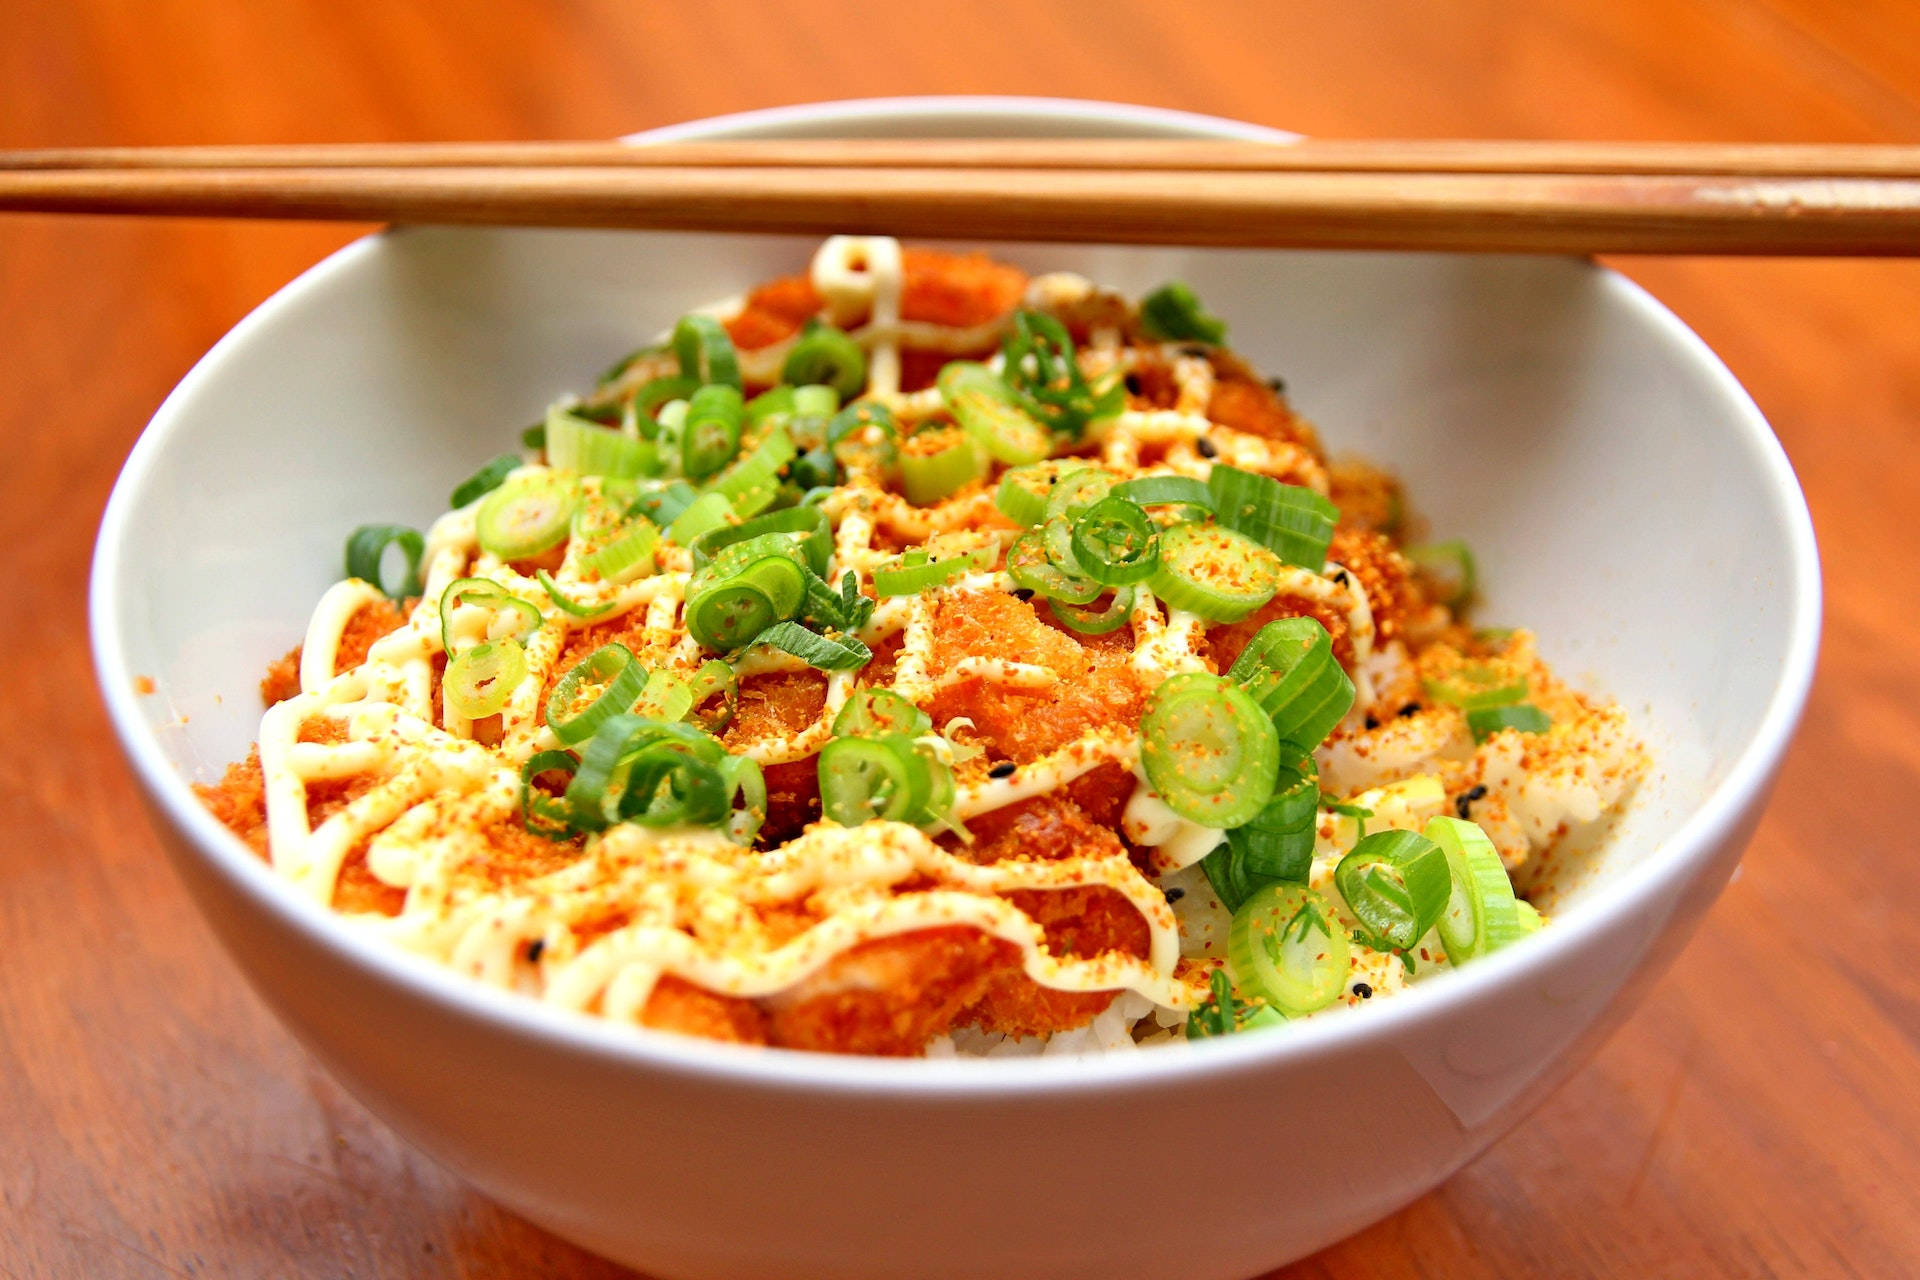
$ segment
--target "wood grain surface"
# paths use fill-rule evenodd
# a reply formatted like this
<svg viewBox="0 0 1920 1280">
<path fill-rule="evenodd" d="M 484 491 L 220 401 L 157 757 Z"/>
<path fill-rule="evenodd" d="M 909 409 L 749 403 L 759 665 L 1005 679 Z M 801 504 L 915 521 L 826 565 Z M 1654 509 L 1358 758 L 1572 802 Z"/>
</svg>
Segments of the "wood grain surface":
<svg viewBox="0 0 1920 1280">
<path fill-rule="evenodd" d="M 483 6 L 388 0 L 11 0 L 0 7 L 0 147 L 598 137 L 701 115 L 810 99 L 920 92 L 1005 92 L 1122 99 L 1213 112 L 1330 136 L 1475 136 L 1832 142 L 1920 141 L 1920 9 L 1909 0 L 1574 0 L 1175 5 L 1153 0 L 1011 5 L 691 4 L 498 0 Z M 0 1270 L 0 1277 L 602 1277 L 626 1274 L 517 1221 L 407 1149 L 322 1076 L 249 994 L 165 867 L 96 701 L 85 643 L 84 587 L 92 533 L 119 462 L 160 399 L 212 342 L 269 292 L 356 233 L 353 227 L 8 217 L 0 220 L 0 544 L 14 558 L 0 605 Z M 1805 725 L 1740 877 L 1643 1007 L 1580 1074 L 1519 1130 L 1422 1202 L 1285 1273 L 1288 1277 L 1905 1276 L 1920 1273 L 1920 892 L 1911 802 L 1920 792 L 1920 263 L 1672 260 L 1622 263 L 1720 351 L 1775 424 L 1811 496 L 1829 587 L 1824 657 Z"/>
</svg>

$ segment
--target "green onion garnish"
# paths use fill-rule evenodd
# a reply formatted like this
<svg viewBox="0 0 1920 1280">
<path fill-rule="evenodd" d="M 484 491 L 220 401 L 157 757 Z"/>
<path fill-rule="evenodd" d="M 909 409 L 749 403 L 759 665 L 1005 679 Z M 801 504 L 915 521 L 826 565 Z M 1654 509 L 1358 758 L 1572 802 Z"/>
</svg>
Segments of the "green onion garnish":
<svg viewBox="0 0 1920 1280">
<path fill-rule="evenodd" d="M 715 739 L 690 725 L 623 713 L 603 721 L 582 753 L 580 765 L 566 792 L 572 825 L 582 830 L 598 830 L 621 821 L 653 826 L 730 826 L 736 839 L 750 834 L 764 817 L 765 787 L 758 766 L 746 758 L 730 756 Z M 735 813 L 735 801 L 745 799 L 745 814 Z"/>
<path fill-rule="evenodd" d="M 1433 700 L 1454 705 L 1468 712 L 1504 707 L 1519 703 L 1528 695 L 1527 675 L 1499 662 L 1465 663 L 1445 677 L 1423 681 L 1425 690 Z"/>
<path fill-rule="evenodd" d="M 443 651 L 451 656 L 455 651 L 451 628 L 452 615 L 463 604 L 494 610 L 485 639 L 490 640 L 512 639 L 523 642 L 544 623 L 544 618 L 537 607 L 508 593 L 497 583 L 488 578 L 468 577 L 451 582 L 442 595 L 438 608 Z M 517 628 L 511 632 L 497 631 L 498 623 L 511 614 Z"/>
<path fill-rule="evenodd" d="M 903 444 L 899 456 L 902 492 L 909 502 L 919 506 L 926 506 L 945 498 L 986 473 L 987 459 L 968 432 L 952 427 L 935 427 L 920 431 Z"/>
<path fill-rule="evenodd" d="M 942 368 L 936 381 L 944 403 L 981 449 L 997 461 L 1013 465 L 1036 462 L 1047 457 L 1053 445 L 1048 430 L 1019 404 L 1011 388 L 983 364 L 955 360 Z"/>
<path fill-rule="evenodd" d="M 1124 481 L 1110 490 L 1110 496 L 1124 498 L 1143 506 L 1186 506 L 1212 511 L 1216 501 L 1214 493 L 1207 483 L 1189 476 L 1175 475 L 1151 475 Z"/>
<path fill-rule="evenodd" d="M 836 737 L 869 737 L 892 733 L 902 734 L 911 739 L 932 732 L 931 716 L 895 690 L 884 688 L 862 688 L 854 691 L 833 721 L 832 732 Z"/>
<path fill-rule="evenodd" d="M 482 549 L 506 561 L 518 560 L 536 556 L 566 540 L 579 493 L 571 480 L 549 473 L 518 476 L 495 489 L 481 503 L 475 514 L 476 537 Z"/>
<path fill-rule="evenodd" d="M 1391 948 L 1404 951 L 1414 947 L 1437 922 L 1449 904 L 1451 880 L 1447 857 L 1438 844 L 1422 835 L 1405 830 L 1385 830 L 1361 839 L 1335 868 L 1335 883 L 1350 909 L 1368 929 Z"/>
<path fill-rule="evenodd" d="M 924 549 L 913 549 L 875 567 L 872 574 L 877 597 L 912 595 L 945 584 L 971 570 L 991 564 L 994 552 L 989 545 L 943 556 L 934 556 Z"/>
<path fill-rule="evenodd" d="M 588 421 L 563 409 L 549 410 L 546 426 L 546 448 L 550 464 L 557 469 L 573 472 L 583 476 L 592 475 L 631 479 L 657 471 L 657 451 L 650 442 Z"/>
<path fill-rule="evenodd" d="M 1047 610 L 1065 627 L 1085 635 L 1102 635 L 1116 630 L 1127 623 L 1136 602 L 1137 588 L 1129 583 L 1115 589 L 1107 605 L 1098 609 L 1051 599 L 1046 600 Z"/>
<path fill-rule="evenodd" d="M 659 529 L 643 517 L 635 517 L 608 529 L 590 531 L 595 540 L 604 539 L 596 549 L 581 557 L 581 566 L 604 582 L 617 585 L 650 575 L 654 568 L 654 556 L 659 540 Z M 576 517 L 573 537 L 582 538 L 581 521 Z"/>
<path fill-rule="evenodd" d="M 870 400 L 857 400 L 842 408 L 829 422 L 824 433 L 824 444 L 830 448 L 870 425 L 878 427 L 888 436 L 897 437 L 899 433 L 897 423 L 890 409 L 882 402 Z"/>
<path fill-rule="evenodd" d="M 694 568 L 701 568 L 720 555 L 725 548 L 754 538 L 776 533 L 791 535 L 800 547 L 814 573 L 821 574 L 826 570 L 833 548 L 831 527 L 826 514 L 818 506 L 798 506 L 765 513 L 736 525 L 718 527 L 701 535 L 690 546 Z"/>
<path fill-rule="evenodd" d="M 1333 503 L 1308 487 L 1284 484 L 1270 477 L 1223 465 L 1214 465 L 1207 482 L 1220 523 L 1273 550 L 1284 562 L 1320 573 L 1326 562 L 1326 553 L 1340 511 Z"/>
<path fill-rule="evenodd" d="M 716 473 L 738 454 L 744 417 L 744 407 L 739 389 L 726 384 L 712 384 L 701 388 L 688 400 L 688 410 L 680 428 L 682 472 L 689 480 L 699 481 Z"/>
<path fill-rule="evenodd" d="M 818 758 L 818 776 L 824 816 L 846 827 L 856 827 L 870 820 L 909 821 L 923 810 L 931 794 L 931 777 L 926 762 L 904 734 L 883 734 L 871 737 L 837 737 L 823 748 Z"/>
<path fill-rule="evenodd" d="M 1248 695 L 1224 679 L 1200 672 L 1168 678 L 1150 696 L 1141 723 L 1141 760 L 1149 782 L 1169 807 L 1182 817 L 1212 827 L 1235 828 L 1255 816 L 1271 797 L 1280 756 L 1280 741 L 1270 717 Z"/>
<path fill-rule="evenodd" d="M 634 364 L 644 358 L 659 354 L 665 350 L 659 343 L 638 348 L 622 357 L 596 379 L 596 385 L 603 387 L 621 380 Z"/>
<path fill-rule="evenodd" d="M 545 568 L 536 570 L 536 578 L 553 603 L 564 612 L 573 617 L 588 619 L 604 615 L 615 607 L 613 602 L 592 606 L 583 605 L 569 598 Z"/>
<path fill-rule="evenodd" d="M 1551 727 L 1551 719 L 1539 708 L 1528 702 L 1494 707 L 1478 707 L 1466 711 L 1466 720 L 1476 743 L 1483 743 L 1495 733 L 1509 729 L 1531 734 L 1546 733 Z"/>
<path fill-rule="evenodd" d="M 1159 530 L 1141 507 L 1126 499 L 1109 495 L 1090 505 L 1073 520 L 1070 533 L 1073 558 L 1081 572 L 1106 586 L 1119 586 L 1142 581 L 1152 576 L 1159 564 Z"/>
<path fill-rule="evenodd" d="M 1270 716 L 1283 741 L 1292 742 L 1300 752 L 1315 749 L 1350 710 L 1355 696 L 1354 685 L 1333 656 L 1330 635 L 1316 618 L 1283 618 L 1263 626 L 1230 667 L 1226 677 L 1240 685 Z"/>
<path fill-rule="evenodd" d="M 842 575 L 838 592 L 816 574 L 809 572 L 803 618 L 807 623 L 826 629 L 854 632 L 867 625 L 876 606 L 875 599 L 864 595 L 859 589 L 857 573 L 849 569 Z"/>
<path fill-rule="evenodd" d="M 458 653 L 449 662 L 442 677 L 442 692 L 447 708 L 455 714 L 470 720 L 492 716 L 504 708 L 514 690 L 529 673 L 523 646 L 512 640 L 482 642 Z"/>
<path fill-rule="evenodd" d="M 832 387 L 843 399 L 855 396 L 865 387 L 867 363 L 865 354 L 854 340 L 837 328 L 816 321 L 811 323 L 791 348 L 782 366 L 781 381 L 791 384 L 825 384 Z"/>
<path fill-rule="evenodd" d="M 1303 754 L 1299 760 L 1280 765 L 1271 799 L 1251 820 L 1227 833 L 1228 847 L 1238 859 L 1245 877 L 1254 884 L 1276 881 L 1307 882 L 1314 852 L 1320 794 L 1317 771 L 1311 755 Z"/>
<path fill-rule="evenodd" d="M 1161 532 L 1158 569 L 1145 585 L 1171 608 L 1192 612 L 1212 622 L 1235 622 L 1247 616 L 1271 599 L 1277 590 L 1278 560 L 1265 547 L 1234 531 L 1211 523 L 1189 522 L 1171 526 Z"/>
<path fill-rule="evenodd" d="M 1004 378 L 1026 411 L 1050 429 L 1076 438 L 1090 421 L 1117 415 L 1125 406 L 1125 391 L 1117 369 L 1090 385 L 1081 372 L 1069 332 L 1058 319 L 1044 313 L 1024 310 L 1016 312 L 1003 345 Z"/>
<path fill-rule="evenodd" d="M 1079 458 L 1062 458 L 1043 461 L 1009 469 L 1003 476 L 996 492 L 995 503 L 998 509 L 1017 524 L 1030 527 L 1042 522 L 1046 516 L 1046 504 L 1053 488 L 1066 473 L 1091 467 L 1091 463 Z"/>
<path fill-rule="evenodd" d="M 1005 568 L 1016 585 L 1053 600 L 1079 605 L 1091 604 L 1106 590 L 1101 584 L 1075 570 L 1061 569 L 1050 553 L 1044 529 L 1033 529 L 1019 536 L 1008 548 Z M 1070 529 L 1062 520 L 1060 527 L 1070 537 Z"/>
<path fill-rule="evenodd" d="M 546 722 L 563 745 L 575 746 L 591 737 L 605 719 L 629 711 L 646 686 L 647 672 L 624 645 L 612 642 L 597 649 L 562 675 L 549 695 L 545 709 Z"/>
<path fill-rule="evenodd" d="M 688 683 L 692 706 L 687 715 L 697 726 L 710 733 L 717 735 L 725 731 L 737 714 L 740 692 L 738 676 L 730 664 L 720 659 L 710 659 L 700 667 Z M 721 698 L 721 706 L 711 711 L 703 710 L 705 704 L 716 697 Z"/>
<path fill-rule="evenodd" d="M 1423 834 L 1444 852 L 1451 876 L 1451 888 L 1446 910 L 1439 918 L 1437 928 L 1449 962 L 1458 965 L 1510 943 L 1524 934 L 1512 885 L 1496 848 L 1477 824 L 1455 818 L 1435 817 L 1426 824 Z"/>
<path fill-rule="evenodd" d="M 1166 284 L 1146 296 L 1139 305 L 1141 326 L 1147 336 L 1163 341 L 1194 341 L 1215 345 L 1223 343 L 1226 336 L 1226 324 L 1218 318 L 1207 313 L 1193 290 L 1184 283 L 1175 281 Z"/>
<path fill-rule="evenodd" d="M 1346 930 L 1338 925 L 1332 906 L 1323 896 L 1300 885 L 1277 883 L 1260 887 L 1234 912 L 1228 935 L 1228 962 L 1235 982 L 1290 1017 L 1311 1013 L 1330 1004 L 1345 987 L 1350 969 L 1350 944 Z"/>
<path fill-rule="evenodd" d="M 687 546 L 704 533 L 727 525 L 732 512 L 732 505 L 724 494 L 709 492 L 699 496 L 673 519 L 667 530 L 669 539 L 678 545 Z"/>
<path fill-rule="evenodd" d="M 492 459 L 454 489 L 448 502 L 451 508 L 460 508 L 474 502 L 503 483 L 513 471 L 523 465 L 521 457 L 516 454 L 502 454 Z"/>
<path fill-rule="evenodd" d="M 404 599 L 420 594 L 422 584 L 419 569 L 425 543 L 421 532 L 405 526 L 383 524 L 359 526 L 350 534 L 345 550 L 345 576 L 368 582 L 393 599 Z M 405 561 L 405 575 L 398 584 L 389 586 L 381 573 L 386 550 L 393 545 L 400 549 Z"/>
<path fill-rule="evenodd" d="M 735 348 L 723 325 L 713 317 L 695 314 L 683 317 L 674 330 L 672 342 L 682 376 L 697 380 L 700 385 L 725 384 L 740 392 L 743 388 Z"/>
<path fill-rule="evenodd" d="M 817 669 L 825 671 L 856 670 L 872 660 L 872 653 L 868 646 L 850 634 L 825 635 L 812 631 L 795 621 L 782 621 L 763 630 L 751 642 L 781 650 Z"/>
<path fill-rule="evenodd" d="M 752 450 L 736 461 L 709 484 L 708 492 L 726 498 L 734 515 L 745 517 L 756 515 L 774 503 L 780 488 L 780 471 L 796 457 L 796 447 L 786 425 L 776 425 L 762 437 Z"/>
<path fill-rule="evenodd" d="M 1224 968 L 1216 968 L 1210 976 L 1210 996 L 1190 1012 L 1184 1035 L 1191 1040 L 1232 1034 L 1284 1023 L 1285 1018 L 1271 1006 L 1260 1002 L 1245 1002 L 1237 999 L 1232 987 L 1232 982 Z"/>
<path fill-rule="evenodd" d="M 565 840 L 574 834 L 569 806 L 562 800 L 557 800 L 534 790 L 532 780 L 544 773 L 557 771 L 566 773 L 571 778 L 578 770 L 579 762 L 570 752 L 559 750 L 550 750 L 535 754 L 526 761 L 521 770 L 521 806 L 524 824 L 529 831 L 556 840 Z"/>
<path fill-rule="evenodd" d="M 1459 539 L 1407 547 L 1402 552 L 1412 563 L 1436 600 L 1451 608 L 1457 608 L 1473 597 L 1477 584 L 1477 572 L 1475 560 L 1467 544 Z"/>
</svg>

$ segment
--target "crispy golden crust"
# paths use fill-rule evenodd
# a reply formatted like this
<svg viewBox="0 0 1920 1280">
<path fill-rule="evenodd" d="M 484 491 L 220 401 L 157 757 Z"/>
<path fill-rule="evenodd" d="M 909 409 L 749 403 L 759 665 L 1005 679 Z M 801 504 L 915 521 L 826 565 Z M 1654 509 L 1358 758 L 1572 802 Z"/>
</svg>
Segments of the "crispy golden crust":
<svg viewBox="0 0 1920 1280">
<path fill-rule="evenodd" d="M 1018 953 L 1014 946 L 969 928 L 955 927 L 919 931 L 867 942 L 836 957 L 772 1005 L 767 1016 L 771 1042 L 784 1047 L 905 1057 L 922 1052 L 928 1040 L 949 1030 L 962 1012 L 984 996 L 996 971 L 1013 962 Z"/>
<path fill-rule="evenodd" d="M 705 990 L 672 975 L 665 975 L 655 986 L 640 1016 L 641 1024 L 648 1027 L 706 1039 L 745 1044 L 768 1044 L 768 1020 L 762 1010 L 752 1001 L 719 995 Z"/>
</svg>

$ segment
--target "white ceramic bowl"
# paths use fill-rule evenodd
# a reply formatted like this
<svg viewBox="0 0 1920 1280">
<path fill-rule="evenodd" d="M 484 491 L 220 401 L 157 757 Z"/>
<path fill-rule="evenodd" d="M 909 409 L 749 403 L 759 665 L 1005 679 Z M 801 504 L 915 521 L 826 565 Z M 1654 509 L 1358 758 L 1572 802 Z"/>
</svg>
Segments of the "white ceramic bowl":
<svg viewBox="0 0 1920 1280">
<path fill-rule="evenodd" d="M 395 1130 L 504 1204 L 571 1240 L 664 1277 L 1248 1276 L 1329 1243 L 1420 1195 L 1488 1145 L 1575 1068 L 1676 950 L 1727 879 L 1754 824 L 1810 683 L 1820 610 L 1816 552 L 1802 494 L 1768 426 L 1726 369 L 1679 321 L 1625 279 L 1581 260 L 999 246 L 1027 267 L 1072 269 L 1131 290 L 1182 277 L 1231 322 L 1236 347 L 1290 380 L 1295 400 L 1333 443 L 1395 464 L 1439 530 L 1469 538 L 1483 566 L 1487 619 L 1531 624 L 1561 671 L 1620 698 L 1657 751 L 1657 767 L 1610 838 L 1562 879 L 1556 922 L 1538 938 L 1380 1004 L 1271 1033 L 1107 1058 L 897 1062 L 746 1050 L 598 1023 L 479 986 L 373 944 L 289 891 L 197 804 L 187 786 L 244 753 L 257 725 L 256 675 L 297 638 L 355 523 L 430 520 L 453 483 L 564 390 L 687 308 L 804 263 L 812 242 L 768 237 L 417 229 L 362 239 L 301 277 L 228 334 L 170 396 L 132 453 L 103 520 L 92 581 L 93 645 L 107 705 L 180 874 L 240 967 L 312 1053 Z M 704 122 L 654 137 L 1043 133 L 1270 136 L 1248 126 L 1142 109 L 1041 101 L 932 99 L 807 107 Z"/>
</svg>

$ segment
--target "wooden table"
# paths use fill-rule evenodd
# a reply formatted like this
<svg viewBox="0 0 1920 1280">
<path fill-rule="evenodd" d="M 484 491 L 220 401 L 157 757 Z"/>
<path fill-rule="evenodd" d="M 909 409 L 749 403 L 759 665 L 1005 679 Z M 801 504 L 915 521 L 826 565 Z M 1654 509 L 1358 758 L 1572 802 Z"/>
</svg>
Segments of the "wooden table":
<svg viewBox="0 0 1920 1280">
<path fill-rule="evenodd" d="M 0 145 L 596 137 L 702 115 L 811 99 L 920 92 L 1006 92 L 1135 100 L 1234 116 L 1325 135 L 1920 141 L 1920 10 L 1908 0 L 1472 0 L 1246 7 L 1140 0 L 1022 5 L 1011 15 L 959 3 L 669 6 L 588 0 L 432 6 L 388 0 L 12 0 L 0 8 Z M 161 398 L 211 343 L 270 291 L 357 232 L 342 227 L 0 217 L 0 545 L 13 557 L 0 611 L 0 1188 L 0 1277 L 624 1275 L 492 1207 L 394 1139 L 317 1070 L 247 992 L 191 909 L 148 830 L 92 689 L 82 594 L 97 516 L 122 457 Z M 1633 1020 L 1527 1126 L 1417 1205 L 1286 1273 L 1302 1277 L 1911 1275 L 1920 1269 L 1920 866 L 1908 803 L 1920 792 L 1920 263 L 1691 261 L 1622 263 L 1720 350 L 1772 419 L 1807 485 L 1826 558 L 1828 619 L 1822 668 L 1803 731 L 1740 878 Z"/>
</svg>

